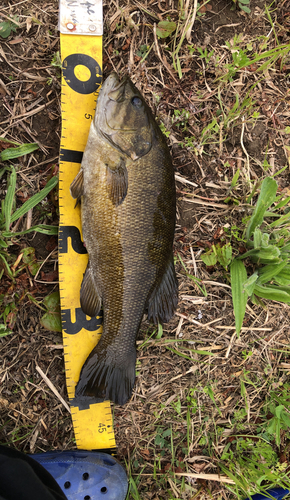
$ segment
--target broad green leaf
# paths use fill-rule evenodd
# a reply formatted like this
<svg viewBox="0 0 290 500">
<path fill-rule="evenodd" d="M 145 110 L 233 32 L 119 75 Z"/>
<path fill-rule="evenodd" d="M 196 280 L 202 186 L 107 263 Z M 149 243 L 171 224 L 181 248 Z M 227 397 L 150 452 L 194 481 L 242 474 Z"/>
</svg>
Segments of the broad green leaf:
<svg viewBox="0 0 290 500">
<path fill-rule="evenodd" d="M 234 259 L 231 264 L 230 268 L 231 278 L 231 283 L 233 306 L 234 310 L 236 331 L 237 335 L 239 336 L 245 314 L 247 301 L 247 293 L 244 291 L 243 286 L 247 279 L 247 274 L 246 269 L 242 261 L 237 259 Z"/>
<path fill-rule="evenodd" d="M 3 337 L 4 337 L 13 333 L 10 329 L 7 328 L 7 325 L 3 324 L 0 324 L 0 338 Z"/>
<path fill-rule="evenodd" d="M 160 339 L 162 337 L 163 333 L 163 329 L 162 324 L 158 323 L 158 331 L 156 337 L 156 339 Z"/>
<path fill-rule="evenodd" d="M 217 262 L 218 259 L 217 254 L 215 250 L 215 246 L 213 245 L 212 249 L 211 249 L 205 253 L 200 256 L 202 261 L 208 266 L 214 266 Z"/>
<path fill-rule="evenodd" d="M 278 419 L 275 417 L 274 417 L 270 419 L 267 426 L 267 432 L 270 434 L 275 434 L 277 422 Z"/>
<path fill-rule="evenodd" d="M 256 271 L 246 280 L 243 287 L 246 292 L 248 296 L 251 296 L 253 292 L 256 282 L 258 278 L 258 271 Z"/>
<path fill-rule="evenodd" d="M 27 143 L 15 148 L 8 148 L 4 150 L 0 153 L 0 157 L 1 161 L 7 161 L 23 156 L 32 152 L 39 148 L 38 144 L 36 143 Z"/>
<path fill-rule="evenodd" d="M 267 263 L 265 264 L 272 263 L 280 263 L 280 258 L 279 260 L 280 255 L 280 251 L 278 247 L 272 245 L 265 248 L 257 249 L 257 253 L 253 256 L 253 260 L 254 262 Z"/>
<path fill-rule="evenodd" d="M 269 246 L 269 241 L 270 235 L 267 233 L 262 233 L 261 246 L 263 248 L 265 248 Z"/>
<path fill-rule="evenodd" d="M 281 302 L 286 303 L 290 302 L 290 289 L 289 287 L 289 292 L 287 292 L 283 290 L 279 286 L 271 285 L 265 286 L 256 284 L 255 288 L 254 289 L 254 294 L 258 296 L 259 297 L 271 300 L 273 300 Z"/>
<path fill-rule="evenodd" d="M 265 212 L 273 203 L 275 201 L 277 188 L 278 187 L 277 183 L 274 179 L 270 177 L 266 177 L 262 182 L 260 194 L 258 198 L 257 203 L 252 216 L 249 222 L 246 232 L 246 238 L 249 240 L 254 231 L 256 227 L 260 226 L 263 221 L 264 216 Z"/>
<path fill-rule="evenodd" d="M 263 284 L 266 283 L 271 280 L 274 276 L 278 275 L 287 264 L 287 261 L 284 261 L 279 264 L 273 264 L 267 265 L 259 270 L 259 284 Z"/>
<path fill-rule="evenodd" d="M 27 247 L 23 249 L 23 262 L 28 265 L 28 269 L 34 277 L 36 275 L 38 270 L 39 270 L 40 264 L 37 262 L 35 254 L 35 249 L 32 247 Z"/>
<path fill-rule="evenodd" d="M 62 330 L 61 318 L 60 309 L 60 301 L 59 292 L 54 292 L 46 297 L 43 302 L 44 305 L 47 309 L 47 311 L 41 319 L 40 322 L 42 326 L 48 330 L 52 331 L 61 332 Z"/>
<path fill-rule="evenodd" d="M 283 406 L 285 405 L 280 405 L 275 408 L 275 413 L 278 419 L 282 418 L 281 417 L 282 412 L 283 412 L 285 407 Z"/>
<path fill-rule="evenodd" d="M 54 176 L 49 180 L 44 188 L 38 193 L 37 193 L 28 200 L 17 210 L 14 213 L 11 217 L 11 222 L 15 221 L 23 215 L 25 215 L 29 210 L 33 208 L 40 203 L 58 183 L 58 176 Z"/>
<path fill-rule="evenodd" d="M 4 213 L 5 227 L 6 231 L 9 231 L 9 229 L 11 221 L 11 214 L 15 195 L 16 181 L 16 172 L 14 168 L 15 167 L 11 167 L 11 173 L 9 179 L 7 191 L 4 202 Z"/>
<path fill-rule="evenodd" d="M 278 274 L 280 275 L 275 276 L 274 279 L 275 283 L 277 283 L 279 285 L 286 286 L 290 284 L 290 277 L 288 274 L 287 278 L 282 275 Z"/>
<path fill-rule="evenodd" d="M 238 169 L 233 177 L 231 184 L 231 188 L 235 187 L 237 183 L 240 173 L 240 169 Z"/>
<path fill-rule="evenodd" d="M 250 250 L 247 252 L 243 254 L 238 257 L 239 260 L 244 258 L 251 257 L 255 262 L 262 259 L 267 261 L 266 263 L 270 262 L 276 259 L 280 262 L 279 258 L 281 253 L 278 247 L 271 245 L 265 248 L 258 248 Z"/>
<path fill-rule="evenodd" d="M 216 247 L 216 251 L 218 260 L 223 267 L 227 270 L 228 266 L 231 263 L 232 259 L 232 247 L 230 243 L 228 243 L 221 247 L 218 244 Z"/>
<path fill-rule="evenodd" d="M 8 38 L 11 33 L 11 31 L 16 32 L 16 25 L 13 23 L 9 21 L 2 21 L 0 24 L 0 36 L 4 39 Z"/>
<path fill-rule="evenodd" d="M 280 249 L 284 252 L 290 252 L 290 243 L 285 245 Z"/>
<path fill-rule="evenodd" d="M 260 229 L 259 228 L 255 228 L 254 235 L 253 234 L 254 247 L 255 249 L 261 247 L 262 237 L 262 233 Z"/>
<path fill-rule="evenodd" d="M 289 413 L 286 412 L 286 410 L 284 410 L 281 415 L 281 418 L 284 423 L 289 427 L 290 427 L 290 417 Z"/>
<path fill-rule="evenodd" d="M 176 24 L 175 22 L 165 21 L 160 21 L 157 26 L 156 28 L 156 32 L 157 36 L 161 38 L 165 38 L 167 37 L 176 30 Z"/>
<path fill-rule="evenodd" d="M 240 5 L 240 8 L 245 12 L 249 14 L 251 14 L 251 12 L 250 8 L 244 5 Z"/>
</svg>

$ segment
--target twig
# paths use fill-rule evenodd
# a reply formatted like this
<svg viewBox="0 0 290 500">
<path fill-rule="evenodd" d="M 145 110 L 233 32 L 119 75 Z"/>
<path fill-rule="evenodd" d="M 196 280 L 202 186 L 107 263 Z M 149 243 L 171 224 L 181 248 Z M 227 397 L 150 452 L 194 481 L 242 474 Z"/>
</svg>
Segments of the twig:
<svg viewBox="0 0 290 500">
<path fill-rule="evenodd" d="M 198 278 L 198 274 L 195 258 L 193 250 L 191 245 L 190 244 L 190 249 L 192 260 L 194 272 L 195 277 Z"/>
<path fill-rule="evenodd" d="M 208 326 L 214 323 L 222 320 L 223 319 L 222 317 L 220 318 L 215 319 L 205 324 L 203 324 L 186 316 L 186 315 L 176 312 L 175 315 L 184 319 L 192 323 L 201 327 L 210 327 Z"/>
<path fill-rule="evenodd" d="M 226 284 L 212 281 L 208 281 L 207 280 L 203 281 L 203 284 L 209 284 L 217 286 L 219 286 L 231 289 L 231 286 L 230 286 Z"/>
<path fill-rule="evenodd" d="M 66 402 L 59 393 L 55 387 L 52 383 L 44 373 L 38 365 L 36 365 L 36 369 L 46 383 L 49 388 L 50 388 L 55 395 L 60 401 L 62 403 L 69 413 L 71 413 L 71 411 L 67 403 Z"/>
<path fill-rule="evenodd" d="M 225 476 L 221 476 L 217 474 L 208 474 L 198 473 L 200 474 L 194 473 L 177 473 L 176 471 L 175 475 L 178 476 L 182 476 L 192 478 L 203 479 L 213 481 L 217 481 L 230 484 L 235 484 L 234 480 L 231 479 Z"/>
<path fill-rule="evenodd" d="M 234 332 L 230 340 L 230 342 L 228 348 L 226 352 L 225 358 L 227 359 L 229 356 L 229 354 L 231 350 L 235 339 L 236 333 L 237 332 Z"/>
<path fill-rule="evenodd" d="M 198 185 L 192 182 L 177 174 L 175 174 L 175 180 L 184 184 L 188 184 L 194 186 L 194 187 L 198 187 Z"/>
<path fill-rule="evenodd" d="M 205 298 L 193 296 L 183 295 L 182 295 L 179 297 L 183 300 L 191 301 L 192 302 L 197 305 L 198 304 L 204 304 L 205 302 Z"/>
<path fill-rule="evenodd" d="M 36 109 L 16 116 L 12 116 L 8 119 L 5 120 L 0 123 L 0 125 L 2 125 L 6 123 L 9 123 L 11 119 L 13 120 L 18 119 L 22 119 L 26 117 L 32 116 L 35 114 L 36 114 L 44 109 L 48 106 L 55 101 L 56 98 L 53 98 L 52 100 L 40 106 Z M 16 122 L 12 125 L 15 125 L 19 122 Z"/>
<path fill-rule="evenodd" d="M 200 474 L 194 473 L 181 473 L 175 472 L 176 477 L 177 476 L 182 476 L 190 478 L 202 479 L 212 481 L 217 481 L 230 484 L 235 484 L 235 482 L 231 479 L 225 476 L 223 476 L 216 474 L 210 474 L 198 473 Z M 152 474 L 148 473 L 141 473 L 137 475 L 139 476 L 152 476 Z M 165 475 L 163 473 L 156 473 L 157 476 Z M 138 474 L 134 474 L 132 475 L 136 475 Z"/>
<path fill-rule="evenodd" d="M 165 55 L 162 59 L 161 55 L 157 38 L 156 31 L 156 23 L 154 23 L 154 27 L 153 32 L 154 36 L 154 40 L 157 54 L 159 58 L 162 63 L 166 68 L 169 73 L 177 85 L 179 84 L 172 72 L 170 67 L 167 61 Z"/>
<path fill-rule="evenodd" d="M 200 200 L 186 198 L 182 198 L 183 201 L 186 201 L 192 203 L 199 204 L 207 206 L 211 206 L 217 208 L 225 208 L 229 209 L 229 207 L 225 205 L 214 203 L 209 202 L 205 202 Z"/>
<path fill-rule="evenodd" d="M 37 277 L 38 277 L 40 271 L 44 265 L 56 249 L 54 248 L 44 260 L 40 266 L 34 278 L 35 281 L 37 281 Z"/>
</svg>

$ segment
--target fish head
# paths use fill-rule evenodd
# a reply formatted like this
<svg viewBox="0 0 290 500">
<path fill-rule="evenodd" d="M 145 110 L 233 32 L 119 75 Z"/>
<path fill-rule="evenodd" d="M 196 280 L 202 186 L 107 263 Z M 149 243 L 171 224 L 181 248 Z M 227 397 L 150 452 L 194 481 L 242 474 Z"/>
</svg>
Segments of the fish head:
<svg viewBox="0 0 290 500">
<path fill-rule="evenodd" d="M 102 135 L 108 139 L 110 143 L 123 153 L 135 160 L 143 156 L 149 152 L 152 146 L 152 129 L 151 112 L 140 93 L 127 75 L 121 82 L 116 73 L 111 73 L 105 81 L 99 94 L 94 122 L 96 128 Z"/>
</svg>

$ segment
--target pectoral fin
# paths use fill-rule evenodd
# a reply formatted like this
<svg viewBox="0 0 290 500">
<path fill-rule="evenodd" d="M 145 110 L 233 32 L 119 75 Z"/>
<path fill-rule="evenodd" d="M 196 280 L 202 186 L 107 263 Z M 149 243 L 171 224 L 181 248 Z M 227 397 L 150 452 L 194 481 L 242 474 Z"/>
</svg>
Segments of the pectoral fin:
<svg viewBox="0 0 290 500">
<path fill-rule="evenodd" d="M 172 256 L 169 261 L 161 282 L 156 286 L 148 300 L 148 319 L 156 323 L 160 322 L 161 323 L 169 321 L 173 315 L 176 309 L 178 301 L 178 283 L 176 278 L 173 260 Z"/>
<path fill-rule="evenodd" d="M 83 169 L 81 168 L 79 172 L 72 182 L 70 186 L 70 190 L 71 196 L 79 202 L 79 201 L 82 195 L 83 197 L 84 186 Z"/>
<path fill-rule="evenodd" d="M 95 317 L 99 312 L 101 308 L 101 298 L 98 291 L 93 278 L 89 263 L 82 282 L 81 288 L 80 297 L 81 308 L 85 314 L 91 317 Z"/>
<path fill-rule="evenodd" d="M 128 174 L 126 166 L 125 161 L 121 158 L 117 166 L 113 168 L 107 165 L 107 185 L 110 199 L 111 199 L 115 206 L 119 206 L 122 203 L 126 196 L 128 187 Z"/>
</svg>

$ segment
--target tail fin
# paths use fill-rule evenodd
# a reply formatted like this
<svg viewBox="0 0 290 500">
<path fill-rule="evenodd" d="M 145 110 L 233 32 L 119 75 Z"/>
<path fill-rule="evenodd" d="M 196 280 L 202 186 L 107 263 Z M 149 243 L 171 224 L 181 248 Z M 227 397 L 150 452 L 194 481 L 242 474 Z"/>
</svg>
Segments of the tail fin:
<svg viewBox="0 0 290 500">
<path fill-rule="evenodd" d="M 106 350 L 97 345 L 85 362 L 81 371 L 80 378 L 75 391 L 75 401 L 83 404 L 87 402 L 90 404 L 97 403 L 106 400 L 110 400 L 117 404 L 124 405 L 130 399 L 135 381 L 135 373 L 136 353 L 135 349 L 127 353 L 117 353 L 113 355 Z"/>
</svg>

